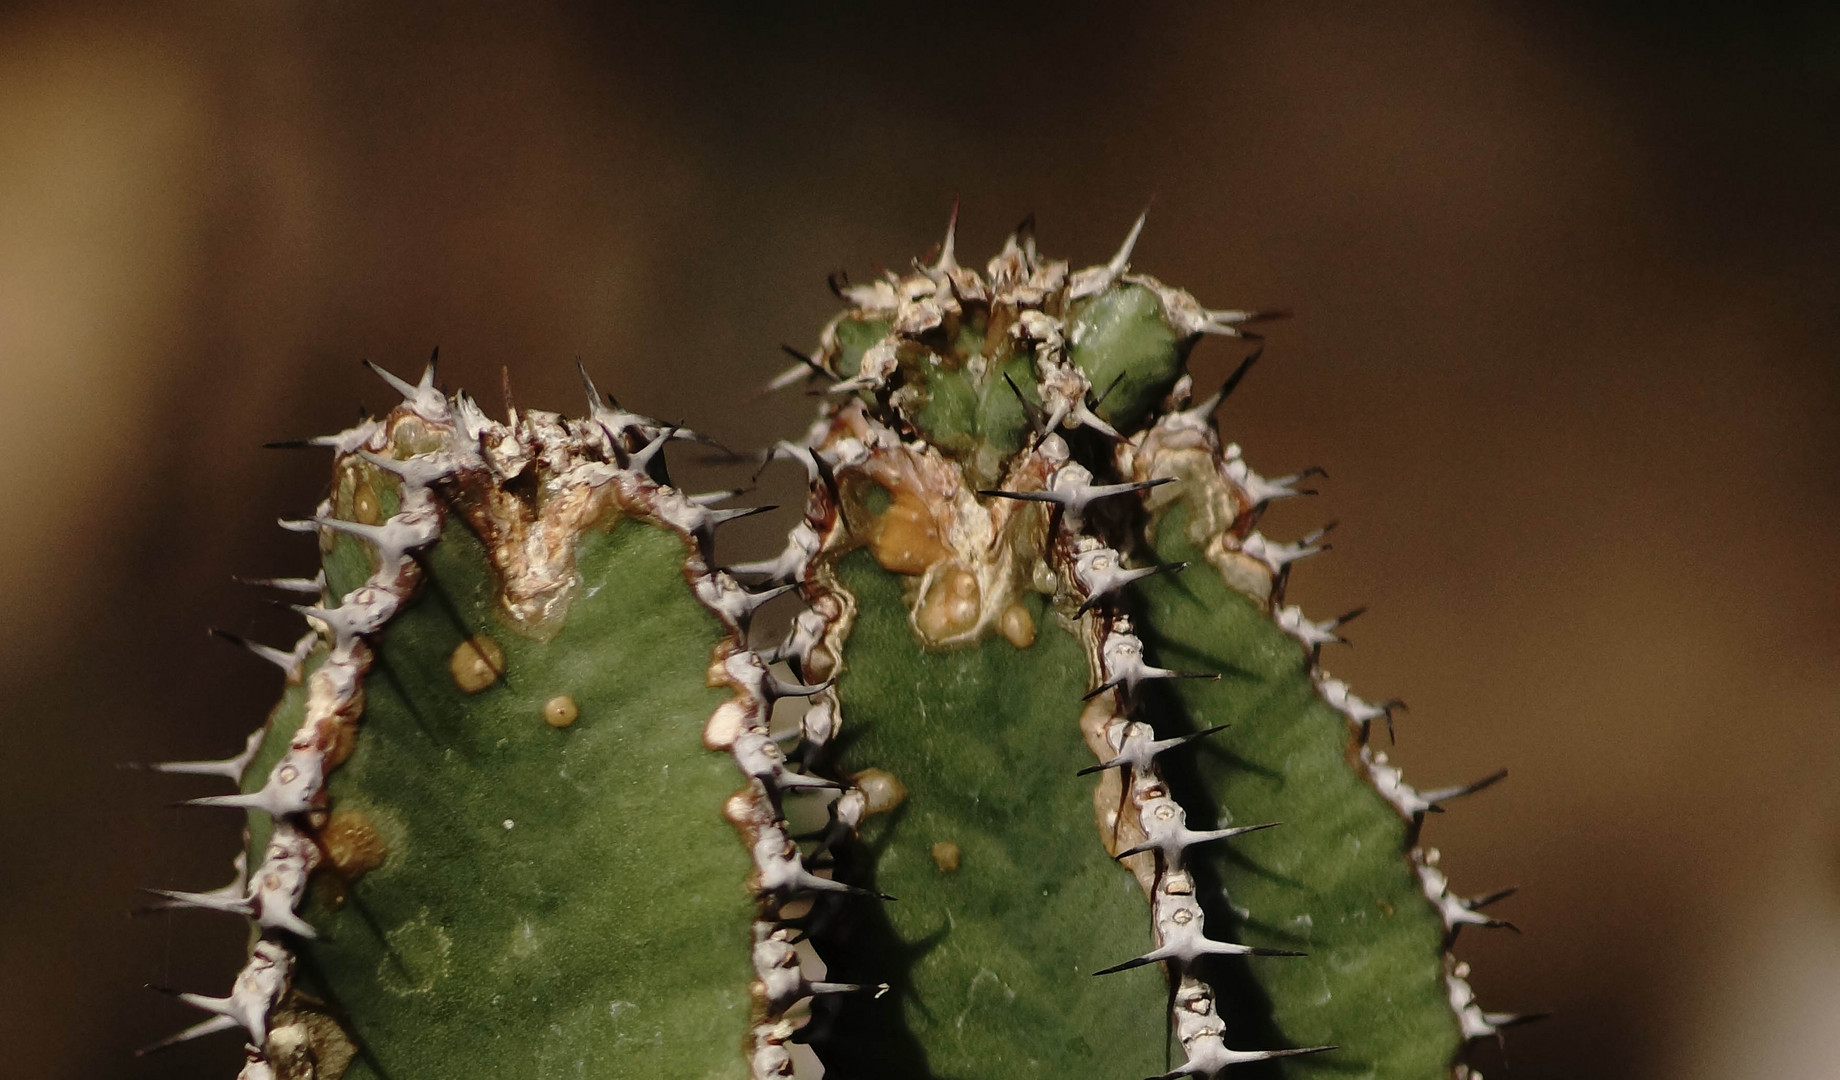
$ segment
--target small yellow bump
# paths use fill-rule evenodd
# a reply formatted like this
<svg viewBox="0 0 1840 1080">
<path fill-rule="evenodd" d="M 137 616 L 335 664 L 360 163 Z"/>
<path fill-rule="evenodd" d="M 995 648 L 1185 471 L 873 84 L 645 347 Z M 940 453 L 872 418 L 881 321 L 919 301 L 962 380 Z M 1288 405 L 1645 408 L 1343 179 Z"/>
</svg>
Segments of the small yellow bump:
<svg viewBox="0 0 1840 1080">
<path fill-rule="evenodd" d="M 943 873 L 954 873 L 959 869 L 961 862 L 961 850 L 955 843 L 948 841 L 941 841 L 931 846 L 931 855 L 938 870 Z"/>
<path fill-rule="evenodd" d="M 573 724 L 579 716 L 579 709 L 573 697 L 567 694 L 554 696 L 544 704 L 542 712 L 545 722 L 554 728 L 565 728 Z"/>
<path fill-rule="evenodd" d="M 502 647 L 486 635 L 481 634 L 461 642 L 454 650 L 449 661 L 450 672 L 457 686 L 465 693 L 476 693 L 494 684 L 505 670 L 505 657 Z"/>
<path fill-rule="evenodd" d="M 348 889 L 344 880 L 333 874 L 319 874 L 314 876 L 313 881 L 321 904 L 330 911 L 341 911 L 348 901 Z"/>
<path fill-rule="evenodd" d="M 872 814 L 886 812 L 900 805 L 906 797 L 907 790 L 900 780 L 891 773 L 881 769 L 872 768 L 853 775 L 852 780 L 865 796 L 865 813 Z"/>
<path fill-rule="evenodd" d="M 370 483 L 361 479 L 356 485 L 353 498 L 353 518 L 360 522 L 373 525 L 381 523 L 382 519 L 381 505 L 374 489 Z"/>
<path fill-rule="evenodd" d="M 1019 649 L 1027 649 L 1036 639 L 1036 626 L 1027 608 L 1021 604 L 1013 604 L 1004 610 L 1000 620 L 1000 632 L 1014 646 Z"/>
</svg>

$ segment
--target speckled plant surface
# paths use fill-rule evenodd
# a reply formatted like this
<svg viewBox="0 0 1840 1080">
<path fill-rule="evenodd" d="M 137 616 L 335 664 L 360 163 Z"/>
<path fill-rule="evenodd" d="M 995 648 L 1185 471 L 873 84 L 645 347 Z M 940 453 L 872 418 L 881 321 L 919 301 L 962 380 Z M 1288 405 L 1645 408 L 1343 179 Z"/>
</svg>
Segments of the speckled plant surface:
<svg viewBox="0 0 1840 1080">
<path fill-rule="evenodd" d="M 310 628 L 290 652 L 244 643 L 284 671 L 288 686 L 267 724 L 233 760 L 160 766 L 235 780 L 240 791 L 191 800 L 247 814 L 249 842 L 230 885 L 206 893 L 159 892 L 159 904 L 217 909 L 250 920 L 250 959 L 224 996 L 179 995 L 209 1016 L 172 1040 L 233 1029 L 247 1040 L 244 1080 L 511 1077 L 947 1078 L 1253 1076 L 1432 1078 L 1471 1075 L 1464 1048 L 1518 1018 L 1480 1009 L 1449 947 L 1489 900 L 1458 897 L 1416 834 L 1424 813 L 1491 782 L 1416 791 L 1375 745 L 1396 706 L 1360 698 L 1318 662 L 1350 615 L 1316 622 L 1283 601 L 1291 565 L 1323 548 L 1321 532 L 1283 543 L 1256 531 L 1262 511 L 1313 473 L 1262 478 L 1219 433 L 1214 414 L 1257 353 L 1213 396 L 1196 395 L 1185 365 L 1202 336 L 1243 339 L 1257 312 L 1214 310 L 1130 267 L 1137 228 L 1110 262 L 1078 271 L 1039 255 L 1025 227 L 979 272 L 957 262 L 953 235 L 912 273 L 833 287 L 848 306 L 775 385 L 812 384 L 825 401 L 807 437 L 767 452 L 809 480 L 808 504 L 778 557 L 723 568 L 714 562 L 714 530 L 752 512 L 672 485 L 666 448 L 696 436 L 621 409 L 588 382 L 585 418 L 523 410 L 494 421 L 468 397 L 382 373 L 404 398 L 387 416 L 312 442 L 335 454 L 331 491 L 310 519 L 282 523 L 319 540 L 320 574 L 263 583 L 290 595 Z M 780 595 L 799 603 L 784 637 L 749 635 L 756 610 Z"/>
</svg>

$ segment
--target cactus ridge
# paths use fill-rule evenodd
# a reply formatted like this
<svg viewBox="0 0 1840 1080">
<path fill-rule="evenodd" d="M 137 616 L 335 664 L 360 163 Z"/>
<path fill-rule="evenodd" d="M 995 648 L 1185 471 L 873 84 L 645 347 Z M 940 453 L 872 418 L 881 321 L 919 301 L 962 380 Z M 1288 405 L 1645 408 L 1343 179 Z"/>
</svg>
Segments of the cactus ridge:
<svg viewBox="0 0 1840 1080">
<path fill-rule="evenodd" d="M 192 799 L 187 804 L 262 812 L 250 822 L 261 856 L 254 876 L 238 879 L 211 893 L 157 892 L 159 906 L 187 906 L 241 915 L 255 923 L 259 937 L 248 962 L 224 998 L 181 993 L 180 999 L 215 1015 L 155 1046 L 240 1027 L 249 1044 L 243 1080 L 310 1075 L 336 1076 L 367 1052 L 292 985 L 299 942 L 319 935 L 300 914 L 332 814 L 328 778 L 354 751 L 379 638 L 426 584 L 428 552 L 457 510 L 494 556 L 504 614 L 542 636 L 564 618 L 572 597 L 575 542 L 582 529 L 611 512 L 668 530 L 683 540 L 682 572 L 690 591 L 726 628 L 711 657 L 707 680 L 731 693 L 700 726 L 701 745 L 730 755 L 740 787 L 719 809 L 743 837 L 752 863 L 747 883 L 757 905 L 748 957 L 756 984 L 733 989 L 754 1002 L 743 1055 L 758 1075 L 780 1075 L 793 1028 L 784 1015 L 798 999 L 858 989 L 805 974 L 779 909 L 816 895 L 862 892 L 807 870 L 779 809 L 783 793 L 841 785 L 792 770 L 767 732 L 774 700 L 821 693 L 826 687 L 784 680 L 745 644 L 749 622 L 760 605 L 794 586 L 750 590 L 711 562 L 715 527 L 763 508 L 721 509 L 664 483 L 663 445 L 693 434 L 625 411 L 598 393 L 584 372 L 591 414 L 581 423 L 531 411 L 494 424 L 464 394 L 448 398 L 435 388 L 433 362 L 415 384 L 376 369 L 405 399 L 388 417 L 304 444 L 334 449 L 341 476 L 363 471 L 395 477 L 395 512 L 375 524 L 340 515 L 330 497 L 310 520 L 282 525 L 320 535 L 331 572 L 314 579 L 265 579 L 255 583 L 315 597 L 292 605 L 314 628 L 288 653 L 244 642 L 252 653 L 283 667 L 291 692 L 266 729 L 271 736 L 292 719 L 299 723 L 254 790 Z M 163 771 L 217 776 L 241 783 L 265 742 L 258 730 L 240 755 L 221 762 L 180 762 L 154 766 Z M 542 509 L 532 521 L 506 490 L 519 476 L 537 473 L 543 477 Z M 278 1039 L 277 1017 L 296 1022 Z"/>
<path fill-rule="evenodd" d="M 745 852 L 747 985 L 711 991 L 747 1000 L 730 1076 L 792 1077 L 795 1045 L 807 1041 L 834 1077 L 993 1076 L 1095 1067 L 1094 1034 L 1161 1012 L 1166 1032 L 1108 1048 L 1104 1067 L 1210 1079 L 1244 1063 L 1321 1076 L 1349 1066 L 1330 1041 L 1298 1046 L 1291 1031 L 1327 1031 L 1386 1075 L 1470 1075 L 1461 1048 L 1524 1018 L 1481 1010 L 1450 947 L 1462 926 L 1510 927 L 1481 909 L 1511 893 L 1459 897 L 1417 834 L 1425 814 L 1503 778 L 1419 792 L 1369 739 L 1403 703 L 1369 703 L 1319 667 L 1320 652 L 1360 610 L 1317 623 L 1282 601 L 1291 565 L 1326 549 L 1327 526 L 1290 543 L 1267 539 L 1253 527 L 1271 501 L 1305 494 L 1316 469 L 1265 479 L 1220 435 L 1213 415 L 1261 354 L 1255 348 L 1212 396 L 1195 403 L 1186 354 L 1202 335 L 1257 339 L 1247 325 L 1274 313 L 1212 309 L 1130 267 L 1141 216 L 1112 260 L 1077 272 L 1039 254 L 1025 225 L 979 273 L 956 261 L 955 220 L 933 260 L 866 284 L 831 281 L 848 307 L 770 388 L 818 383 L 827 402 L 803 442 L 780 442 L 758 457 L 804 468 L 810 499 L 780 555 L 719 568 L 714 530 L 767 507 L 718 508 L 734 491 L 689 495 L 670 484 L 665 448 L 700 435 L 623 409 L 580 370 L 590 410 L 583 420 L 513 407 L 505 424 L 437 388 L 433 360 L 415 384 L 370 365 L 404 400 L 387 415 L 333 435 L 282 444 L 333 449 L 338 486 L 311 518 L 280 524 L 318 538 L 326 567 L 315 577 L 252 581 L 294 596 L 311 629 L 288 651 L 222 635 L 285 673 L 283 702 L 238 755 L 218 762 L 165 762 L 157 770 L 230 779 L 242 790 L 187 802 L 246 811 L 249 842 L 230 885 L 203 893 L 153 889 L 154 906 L 203 908 L 249 919 L 255 941 L 227 996 L 176 995 L 211 1016 L 157 1045 L 240 1028 L 248 1042 L 241 1080 L 380 1075 L 415 1047 L 384 1046 L 340 1003 L 347 846 L 333 792 L 379 781 L 350 766 L 368 704 L 414 714 L 414 671 L 395 670 L 381 643 L 445 617 L 482 686 L 511 678 L 504 654 L 467 624 L 486 608 L 539 649 L 595 594 L 582 586 L 589 536 L 621 522 L 676 538 L 684 590 L 715 627 L 704 680 L 727 697 L 699 716 L 660 715 L 658 724 L 733 762 L 732 793 L 712 799 Z M 1332 980 L 1339 1008 L 1410 1017 L 1395 1041 L 1343 1039 L 1334 1019 L 1262 965 L 1321 965 L 1225 898 L 1227 888 L 1265 897 L 1245 872 L 1268 855 L 1231 855 L 1239 837 L 1317 836 L 1332 823 L 1234 817 L 1247 784 L 1231 762 L 1263 753 L 1291 727 L 1315 732 L 1309 768 L 1338 769 L 1367 794 L 1339 812 L 1384 842 L 1323 880 L 1371 879 L 1397 949 L 1425 939 L 1428 980 L 1364 1005 L 1371 983 Z M 1062 763 L 1006 797 L 947 790 L 926 768 L 942 763 L 972 789 L 985 777 L 937 757 L 937 738 L 986 739 L 992 769 Z M 1003 953 L 1068 903 L 1085 908 L 1066 948 Z M 1037 860 L 1068 896 L 1038 899 L 978 859 Z M 750 648 L 754 615 L 770 600 L 795 593 L 803 603 L 780 642 Z M 476 550 L 491 595 L 481 600 L 447 569 Z M 988 1005 L 992 984 L 1040 987 L 1049 999 Z M 673 1029 L 671 1053 L 708 1053 L 708 1038 Z M 556 728 L 574 723 L 577 703 L 558 697 L 543 707 Z M 1118 886 L 1147 898 L 1150 920 L 1129 919 Z M 900 880 L 913 902 L 896 915 L 882 881 Z M 1309 819 L 1317 807 L 1292 789 L 1275 800 Z M 618 1047 L 579 1045 L 624 1076 Z M 782 699 L 805 699 L 791 725 L 773 718 Z M 957 841 L 921 838 L 922 828 L 950 828 Z M 716 961 L 684 978 L 723 979 Z"/>
<path fill-rule="evenodd" d="M 986 533 L 1041 526 L 1039 514 L 1026 518 L 1007 504 L 1052 506 L 1054 527 L 1042 554 L 1063 586 L 1095 657 L 1098 684 L 1079 723 L 1100 764 L 1079 771 L 1107 770 L 1099 796 L 1111 856 L 1131 863 L 1150 896 L 1156 948 L 1093 974 L 1107 975 L 1162 961 L 1172 970 L 1175 1031 L 1186 1057 L 1164 1076 L 1214 1076 L 1227 1066 L 1326 1050 L 1328 1046 L 1271 1050 L 1234 1050 L 1224 1043 L 1213 991 L 1193 968 L 1204 955 L 1299 955 L 1282 950 L 1260 949 L 1208 938 L 1192 880 L 1182 870 L 1181 853 L 1190 844 L 1222 839 L 1269 826 L 1195 832 L 1186 828 L 1182 806 L 1170 797 L 1154 758 L 1188 743 L 1193 735 L 1156 741 L 1149 725 L 1129 719 L 1137 685 L 1146 679 L 1219 676 L 1171 671 L 1145 664 L 1128 616 L 1112 613 L 1112 597 L 1134 581 L 1181 566 L 1126 567 L 1125 556 L 1085 530 L 1086 513 L 1095 503 L 1137 495 L 1178 479 L 1172 475 L 1097 484 L 1091 471 L 1073 460 L 1058 428 L 1079 425 L 1117 442 L 1124 438 L 1089 405 L 1090 380 L 1066 359 L 1063 323 L 1042 308 L 1102 293 L 1123 278 L 1142 220 L 1109 264 L 1067 278 L 1064 264 L 1042 264 L 1014 236 L 989 269 L 994 288 L 956 264 L 950 229 L 936 264 L 898 282 L 845 293 L 858 307 L 844 318 L 861 321 L 884 317 L 891 330 L 864 353 L 854 379 L 839 379 L 831 388 L 870 389 L 894 399 L 902 390 L 891 386 L 904 348 L 910 351 L 951 314 L 964 317 L 964 298 L 983 299 L 991 312 L 1011 314 L 1016 329 L 1035 345 L 1042 403 L 1026 411 L 1032 430 L 1031 448 L 1009 465 L 1006 487 L 976 492 L 996 501 Z M 933 497 L 952 491 L 956 470 L 940 467 L 925 439 L 901 438 L 899 409 L 858 401 L 834 411 L 822 443 L 836 470 L 866 471 L 891 487 L 916 473 L 934 478 Z M 1165 307 L 1186 315 L 1185 336 L 1208 331 L 1236 335 L 1246 313 L 1212 313 L 1148 279 L 1139 279 L 1165 294 Z M 839 551 L 863 539 L 843 524 L 826 492 L 815 492 L 809 523 Z M 827 330 L 814 363 L 824 366 L 840 357 L 835 321 Z M 978 618 L 957 630 L 957 639 L 976 635 L 1002 606 L 987 602 Z M 1033 405 L 1007 371 L 1004 381 L 1023 405 Z M 950 500 L 973 517 L 961 484 Z M 974 566 L 986 552 L 959 551 Z"/>
</svg>

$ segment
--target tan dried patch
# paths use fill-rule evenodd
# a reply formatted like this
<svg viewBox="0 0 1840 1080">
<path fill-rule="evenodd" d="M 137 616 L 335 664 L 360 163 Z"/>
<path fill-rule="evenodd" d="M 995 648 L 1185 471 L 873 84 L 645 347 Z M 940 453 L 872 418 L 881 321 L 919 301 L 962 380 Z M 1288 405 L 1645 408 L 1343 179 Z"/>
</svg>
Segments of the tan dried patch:
<svg viewBox="0 0 1840 1080">
<path fill-rule="evenodd" d="M 1161 423 L 1146 431 L 1140 445 L 1120 447 L 1119 463 L 1136 481 L 1175 476 L 1182 482 L 1154 489 L 1146 499 L 1150 514 L 1147 533 L 1153 542 L 1169 507 L 1179 502 L 1187 508 L 1186 530 L 1189 538 L 1204 554 L 1229 587 L 1262 602 L 1269 599 L 1273 583 L 1269 566 L 1240 552 L 1239 546 L 1252 527 L 1252 505 L 1242 489 L 1227 475 L 1213 432 L 1191 427 L 1172 428 Z"/>
<path fill-rule="evenodd" d="M 1127 791 L 1125 769 L 1115 768 L 1098 773 L 1093 795 L 1096 826 L 1108 854 L 1115 854 L 1134 846 L 1147 838 Z M 1110 760 L 1116 752 L 1106 739 L 1106 728 L 1118 717 L 1115 694 L 1105 693 L 1097 696 L 1087 703 L 1080 714 L 1080 730 L 1096 761 Z M 1122 862 L 1134 875 L 1148 897 L 1155 888 L 1155 855 L 1146 852 L 1125 858 Z"/>
<path fill-rule="evenodd" d="M 383 864 L 388 854 L 388 846 L 382 834 L 365 814 L 352 808 L 333 811 L 318 833 L 319 844 L 327 859 L 327 868 L 349 884 Z"/>
<path fill-rule="evenodd" d="M 355 485 L 352 502 L 353 520 L 366 524 L 374 525 L 381 524 L 383 517 L 381 502 L 373 484 L 368 477 L 360 477 Z"/>
<path fill-rule="evenodd" d="M 843 497 L 842 513 L 824 525 L 826 562 L 864 544 L 882 568 L 905 577 L 911 625 L 925 647 L 937 649 L 963 647 L 1001 630 L 1002 617 L 1022 593 L 1034 587 L 1033 568 L 1040 563 L 1046 540 L 1047 515 L 1038 504 L 980 497 L 968 486 L 960 465 L 930 446 L 887 445 L 886 433 L 853 409 L 836 415 L 826 441 L 855 440 L 875 447 L 859 463 L 837 470 Z M 1033 490 L 1042 487 L 1049 467 L 1039 455 L 1023 455 L 999 486 L 1009 490 Z M 874 515 L 865 503 L 878 487 L 887 493 L 889 504 Z M 1029 639 L 1012 619 L 1017 641 Z M 818 577 L 827 581 L 821 562 Z"/>
<path fill-rule="evenodd" d="M 919 493 L 911 488 L 900 487 L 890 490 L 894 500 L 887 510 L 876 518 L 869 532 L 869 549 L 882 568 L 891 572 L 914 576 L 922 575 L 935 563 L 949 556 L 951 552 L 942 541 L 939 524 Z"/>
<path fill-rule="evenodd" d="M 452 424 L 445 421 L 428 421 L 408 408 L 400 406 L 390 415 L 387 442 L 390 456 L 405 459 L 446 449 L 452 436 Z"/>
<path fill-rule="evenodd" d="M 808 586 L 818 590 L 811 602 L 811 607 L 825 619 L 825 634 L 807 658 L 803 672 L 810 681 L 820 682 L 833 677 L 839 668 L 842 644 L 854 619 L 855 609 L 854 598 L 841 593 L 831 578 L 820 576 L 819 581 Z"/>
<path fill-rule="evenodd" d="M 336 722 L 322 726 L 324 749 L 324 768 L 329 769 L 335 768 L 348 759 L 355 746 L 357 736 L 355 726 L 340 719 Z"/>
<path fill-rule="evenodd" d="M 704 724 L 702 741 L 707 750 L 725 752 L 732 750 L 739 736 L 747 726 L 751 718 L 748 706 L 744 699 L 738 698 L 723 703 L 715 709 Z"/>
<path fill-rule="evenodd" d="M 268 1038 L 264 1050 L 275 1072 L 276 1080 L 341 1080 L 357 1053 L 356 1045 L 320 1001 L 298 991 L 291 991 L 270 1017 Z"/>
<path fill-rule="evenodd" d="M 514 438 L 510 431 L 482 446 L 491 469 L 460 474 L 452 481 L 458 489 L 452 500 L 484 545 L 499 582 L 498 610 L 510 628 L 534 640 L 547 641 L 560 631 L 580 581 L 574 560 L 579 539 L 592 528 L 610 528 L 628 507 L 644 516 L 657 505 L 658 489 L 595 458 L 557 415 L 531 410 L 520 414 L 520 429 Z"/>
<path fill-rule="evenodd" d="M 959 845 L 950 841 L 940 841 L 931 846 L 931 856 L 938 870 L 942 873 L 954 873 L 961 867 L 962 854 Z"/>
<path fill-rule="evenodd" d="M 737 647 L 731 639 L 725 638 L 712 649 L 710 661 L 705 672 L 705 685 L 713 689 L 733 685 L 727 670 L 727 661 Z"/>
</svg>

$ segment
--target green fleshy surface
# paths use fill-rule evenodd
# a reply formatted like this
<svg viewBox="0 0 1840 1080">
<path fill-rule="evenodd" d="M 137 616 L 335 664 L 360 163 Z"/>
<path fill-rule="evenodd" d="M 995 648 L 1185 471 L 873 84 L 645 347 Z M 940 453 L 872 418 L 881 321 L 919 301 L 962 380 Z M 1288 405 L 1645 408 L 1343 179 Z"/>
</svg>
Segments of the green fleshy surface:
<svg viewBox="0 0 1840 1080">
<path fill-rule="evenodd" d="M 952 351 L 959 359 L 964 360 L 979 354 L 983 351 L 987 321 L 985 317 L 974 312 L 972 318 L 961 323 L 952 343 Z"/>
<path fill-rule="evenodd" d="M 743 1077 L 752 903 L 744 885 L 749 858 L 720 806 L 743 783 L 729 756 L 702 748 L 702 722 L 727 695 L 704 684 L 711 649 L 725 631 L 690 594 L 682 573 L 683 544 L 674 533 L 631 521 L 580 538 L 581 585 L 565 624 L 550 642 L 534 643 L 501 624 L 493 612 L 494 584 L 479 543 L 455 521 L 425 559 L 431 573 L 415 600 L 381 634 L 355 751 L 329 778 L 333 806 L 369 817 L 389 844 L 386 861 L 350 887 L 346 904 L 332 911 L 319 887 L 303 911 L 322 936 L 300 946 L 299 985 L 329 1001 L 363 1048 L 347 1078 L 414 1078 Z M 485 631 L 506 650 L 506 677 L 476 695 L 462 694 L 448 672 L 448 657 L 464 636 Z M 561 731 L 542 721 L 542 703 L 560 692 L 575 697 L 581 717 Z M 270 742 L 285 741 L 293 729 L 276 726 Z M 346 561 L 334 584 L 348 588 Z"/>
<path fill-rule="evenodd" d="M 991 486 L 1001 478 L 1003 463 L 1021 447 L 1030 429 L 1026 413 L 1005 376 L 1035 405 L 1040 404 L 1034 365 L 1026 356 L 1013 356 L 992 362 L 981 381 L 972 378 L 968 370 L 934 363 L 905 375 L 923 388 L 923 404 L 909 419 L 927 440 L 966 464 L 975 487 Z"/>
<path fill-rule="evenodd" d="M 909 624 L 898 580 L 860 550 L 841 561 L 838 574 L 860 603 L 839 688 L 844 714 L 839 765 L 846 773 L 874 766 L 895 774 L 909 789 L 903 806 L 864 822 L 862 843 L 876 855 L 872 874 L 859 860 L 839 873 L 900 898 L 880 905 L 859 900 L 817 944 L 835 979 L 894 985 L 880 1001 L 856 994 L 840 1001 L 831 1037 L 815 1044 L 832 1080 L 897 1080 L 926 1077 L 1002 1080 L 1013 1077 L 1135 1079 L 1165 1070 L 1165 985 L 1155 966 L 1094 978 L 1091 973 L 1151 949 L 1149 906 L 1134 877 L 1107 856 L 1094 821 L 1094 778 L 1074 775 L 1093 761 L 1077 725 L 1089 668 L 1078 642 L 1035 602 L 1039 638 L 1024 651 L 997 637 L 955 652 L 923 652 Z M 953 874 L 938 870 L 930 850 L 941 840 L 958 844 L 963 862 Z"/>
<path fill-rule="evenodd" d="M 1182 372 L 1187 350 L 1163 318 L 1161 303 L 1153 292 L 1139 284 L 1112 288 L 1091 300 L 1073 316 L 1067 332 L 1069 360 L 1090 380 L 1094 397 L 1105 396 L 1095 413 L 1122 431 L 1134 430 L 1160 404 Z"/>
<path fill-rule="evenodd" d="M 839 346 L 839 354 L 835 362 L 836 374 L 842 379 L 852 378 L 860 372 L 861 358 L 864 353 L 888 334 L 891 325 L 885 320 L 866 320 L 853 318 L 840 321 L 835 330 L 835 336 Z"/>
<path fill-rule="evenodd" d="M 1025 356 L 1013 356 L 1008 359 L 994 364 L 982 389 L 977 417 L 977 428 L 984 444 L 1002 458 L 1007 458 L 1020 449 L 1030 428 L 1023 406 L 1005 380 L 1005 374 L 1017 386 L 1032 404 L 1039 405 L 1040 399 L 1033 362 Z M 987 452 L 980 447 L 980 455 Z"/>
<path fill-rule="evenodd" d="M 962 453 L 972 448 L 977 437 L 980 400 L 978 391 L 965 370 L 946 368 L 934 357 L 929 357 L 928 370 L 915 374 L 925 387 L 925 403 L 913 419 L 915 425 L 933 442 L 949 452 Z"/>
<path fill-rule="evenodd" d="M 1186 573 L 1148 577 L 1134 587 L 1138 631 L 1150 663 L 1182 670 L 1221 672 L 1221 682 L 1184 681 L 1145 684 L 1144 714 L 1164 737 L 1222 723 L 1233 725 L 1194 749 L 1165 755 L 1161 764 L 1194 829 L 1281 820 L 1279 828 L 1193 849 L 1189 857 L 1212 937 L 1310 953 L 1306 958 L 1221 961 L 1210 971 L 1231 1046 L 1241 1049 L 1338 1044 L 1338 1051 L 1240 1067 L 1237 1077 L 1444 1080 L 1462 1041 L 1441 977 L 1442 921 L 1423 898 L 1406 858 L 1406 825 L 1349 763 L 1349 723 L 1313 691 L 1302 646 L 1268 618 L 1261 605 L 1227 586 L 1186 536 L 1186 509 L 1177 502 L 1158 525 L 1155 553 L 1159 562 L 1190 561 Z"/>
</svg>

